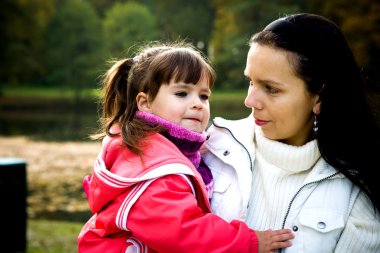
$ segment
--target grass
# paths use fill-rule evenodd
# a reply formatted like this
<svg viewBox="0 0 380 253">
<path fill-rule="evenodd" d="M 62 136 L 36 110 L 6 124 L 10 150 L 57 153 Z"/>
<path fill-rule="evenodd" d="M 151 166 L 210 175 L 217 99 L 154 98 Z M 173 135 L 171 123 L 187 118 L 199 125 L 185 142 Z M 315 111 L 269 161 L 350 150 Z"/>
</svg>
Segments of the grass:
<svg viewBox="0 0 380 253">
<path fill-rule="evenodd" d="M 37 220 L 29 219 L 27 226 L 28 226 L 27 233 L 27 253 L 73 253 L 77 252 L 77 241 L 76 237 L 78 236 L 80 230 L 84 224 L 83 223 L 75 222 L 56 221 L 48 220 Z"/>
<path fill-rule="evenodd" d="M 220 101 L 232 101 L 239 100 L 244 101 L 247 91 L 243 89 L 244 90 L 214 90 L 212 93 L 211 98 L 211 102 Z"/>
<path fill-rule="evenodd" d="M 67 87 L 54 87 L 32 86 L 10 86 L 6 87 L 2 87 L 1 91 L 3 96 L 20 97 L 34 97 L 55 98 L 67 98 L 74 97 L 76 92 L 74 89 Z M 90 89 L 88 88 L 81 91 L 81 96 L 88 97 L 95 97 L 98 93 L 98 89 Z"/>
</svg>

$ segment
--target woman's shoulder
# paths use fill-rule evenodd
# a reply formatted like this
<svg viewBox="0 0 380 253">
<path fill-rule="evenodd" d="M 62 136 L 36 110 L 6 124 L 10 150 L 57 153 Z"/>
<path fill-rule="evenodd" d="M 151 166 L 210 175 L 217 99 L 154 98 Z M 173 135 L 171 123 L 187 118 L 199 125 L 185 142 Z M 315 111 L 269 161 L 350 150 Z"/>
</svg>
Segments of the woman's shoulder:
<svg viewBox="0 0 380 253">
<path fill-rule="evenodd" d="M 253 119 L 252 115 L 249 116 L 244 118 L 238 119 L 228 119 L 221 117 L 216 117 L 212 120 L 212 124 L 210 125 L 210 129 L 213 125 L 215 127 L 232 129 L 237 128 L 242 126 L 253 125 Z"/>
<path fill-rule="evenodd" d="M 249 145 L 249 143 L 253 137 L 255 127 L 254 122 L 252 115 L 245 118 L 234 120 L 226 119 L 219 117 L 214 118 L 211 125 L 207 130 L 208 138 L 206 143 L 210 143 L 219 142 L 222 140 L 226 141 L 230 139 L 234 143 L 237 141 L 245 145 Z"/>
</svg>

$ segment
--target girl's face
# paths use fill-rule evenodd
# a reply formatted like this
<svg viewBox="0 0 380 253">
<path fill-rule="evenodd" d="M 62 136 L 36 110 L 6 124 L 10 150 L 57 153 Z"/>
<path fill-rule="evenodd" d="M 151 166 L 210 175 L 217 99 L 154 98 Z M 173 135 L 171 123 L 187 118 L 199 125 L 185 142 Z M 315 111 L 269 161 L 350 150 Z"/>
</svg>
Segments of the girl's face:
<svg viewBox="0 0 380 253">
<path fill-rule="evenodd" d="M 207 126 L 209 120 L 210 114 L 209 97 L 211 93 L 206 79 L 202 78 L 197 84 L 189 84 L 181 82 L 177 83 L 172 80 L 169 84 L 162 84 L 154 100 L 151 102 L 145 93 L 140 92 L 137 98 L 137 103 L 140 110 L 156 115 L 164 119 L 172 122 L 194 132 L 203 132 Z"/>
<path fill-rule="evenodd" d="M 256 125 L 261 127 L 263 133 L 268 139 L 277 140 L 290 145 L 300 146 L 305 144 L 310 138 L 313 126 L 314 114 L 319 114 L 320 106 L 318 95 L 311 95 L 307 92 L 305 82 L 296 75 L 288 60 L 289 55 L 286 51 L 266 46 L 260 45 L 253 43 L 248 53 L 246 67 L 243 74 L 248 78 L 250 82 L 247 96 L 245 100 L 245 105 L 252 109 Z"/>
</svg>

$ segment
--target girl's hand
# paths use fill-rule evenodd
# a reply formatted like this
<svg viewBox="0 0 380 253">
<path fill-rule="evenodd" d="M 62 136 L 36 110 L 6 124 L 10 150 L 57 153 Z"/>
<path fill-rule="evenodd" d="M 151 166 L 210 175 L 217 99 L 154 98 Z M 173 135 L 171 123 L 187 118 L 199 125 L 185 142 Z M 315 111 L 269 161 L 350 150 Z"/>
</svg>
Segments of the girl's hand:
<svg viewBox="0 0 380 253">
<path fill-rule="evenodd" d="M 258 252 L 261 253 L 274 253 L 277 249 L 289 247 L 293 244 L 288 240 L 290 240 L 294 238 L 294 234 L 293 233 L 290 229 L 272 230 L 268 229 L 270 230 L 262 231 L 255 231 L 256 235 L 258 239 Z"/>
</svg>

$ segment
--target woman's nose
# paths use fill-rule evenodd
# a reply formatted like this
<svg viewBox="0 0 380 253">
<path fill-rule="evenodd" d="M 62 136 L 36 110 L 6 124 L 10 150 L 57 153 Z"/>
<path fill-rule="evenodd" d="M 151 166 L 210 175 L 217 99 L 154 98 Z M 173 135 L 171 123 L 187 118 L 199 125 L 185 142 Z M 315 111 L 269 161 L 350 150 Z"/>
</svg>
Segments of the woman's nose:
<svg viewBox="0 0 380 253">
<path fill-rule="evenodd" d="M 245 99 L 245 106 L 249 108 L 254 108 L 259 110 L 262 109 L 263 105 L 263 104 L 260 98 L 259 90 L 253 86 L 251 86 L 248 91 L 247 95 Z"/>
</svg>

